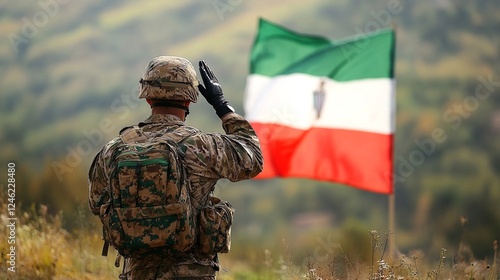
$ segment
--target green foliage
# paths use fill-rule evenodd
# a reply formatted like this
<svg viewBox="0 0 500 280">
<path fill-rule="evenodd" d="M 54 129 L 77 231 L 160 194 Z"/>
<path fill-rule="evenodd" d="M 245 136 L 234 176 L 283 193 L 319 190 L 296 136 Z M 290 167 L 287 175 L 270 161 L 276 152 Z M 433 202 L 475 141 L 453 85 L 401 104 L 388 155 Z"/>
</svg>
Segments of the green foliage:
<svg viewBox="0 0 500 280">
<path fill-rule="evenodd" d="M 73 233 L 69 232 L 61 226 L 65 220 L 61 214 L 51 215 L 46 205 L 31 205 L 27 211 L 17 211 L 15 243 L 10 245 L 5 242 L 0 243 L 1 260 L 0 269 L 1 274 L 8 277 L 8 279 L 116 279 L 118 273 L 110 260 L 103 259 L 100 255 L 100 247 L 102 240 L 96 230 L 98 224 L 90 222 L 82 216 L 75 219 L 77 224 Z M 15 273 L 6 270 L 10 265 L 7 261 L 11 259 L 4 253 L 9 251 L 10 246 L 15 246 L 16 258 L 16 267 Z M 0 214 L 0 232 L 10 232 L 7 228 L 7 216 Z M 7 213 L 7 204 L 0 204 L 0 213 Z M 0 195 L 1 199 L 5 201 L 5 197 Z"/>
</svg>

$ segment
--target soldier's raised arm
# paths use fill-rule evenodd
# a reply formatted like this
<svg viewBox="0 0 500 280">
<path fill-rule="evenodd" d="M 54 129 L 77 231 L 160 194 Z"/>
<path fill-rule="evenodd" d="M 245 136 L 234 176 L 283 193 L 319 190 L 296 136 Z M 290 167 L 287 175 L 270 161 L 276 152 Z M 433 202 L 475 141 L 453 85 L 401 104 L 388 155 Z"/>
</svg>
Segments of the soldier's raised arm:
<svg viewBox="0 0 500 280">
<path fill-rule="evenodd" d="M 187 153 L 197 153 L 198 157 L 193 154 L 190 158 L 198 158 L 200 166 L 199 170 L 206 174 L 198 174 L 213 177 L 226 178 L 232 181 L 237 181 L 252 178 L 261 172 L 263 167 L 263 157 L 260 147 L 259 140 L 250 124 L 241 116 L 235 112 L 224 97 L 222 88 L 218 80 L 215 75 L 204 61 L 199 61 L 199 69 L 204 85 L 200 84 L 198 86 L 200 92 L 214 109 L 216 113 L 222 121 L 222 125 L 226 134 L 224 135 L 214 133 L 210 134 L 198 135 L 202 139 L 198 139 L 191 141 L 187 140 L 187 145 L 193 144 L 197 146 L 186 150 Z M 212 171 L 212 175 L 207 173 L 207 168 Z M 212 155 L 204 157 L 203 154 L 211 154 Z"/>
</svg>

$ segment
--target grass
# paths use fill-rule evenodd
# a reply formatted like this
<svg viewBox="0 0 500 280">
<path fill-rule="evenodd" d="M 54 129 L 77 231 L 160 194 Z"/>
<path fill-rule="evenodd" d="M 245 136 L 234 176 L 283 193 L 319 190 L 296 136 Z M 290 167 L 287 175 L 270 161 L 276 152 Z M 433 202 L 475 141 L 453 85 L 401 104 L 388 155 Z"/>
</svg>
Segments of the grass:
<svg viewBox="0 0 500 280">
<path fill-rule="evenodd" d="M 18 213 L 16 224 L 16 241 L 15 245 L 16 259 L 16 269 L 15 273 L 6 270 L 11 266 L 6 262 L 10 259 L 7 255 L 12 245 L 2 241 L 0 245 L 0 279 L 117 279 L 118 271 L 109 260 L 103 259 L 100 255 L 101 238 L 96 230 L 80 228 L 77 232 L 69 232 L 62 228 L 62 214 L 52 216 L 48 214 L 48 208 L 42 205 L 30 209 L 22 214 Z M 7 221 L 7 205 L 1 205 L 0 210 L 0 232 L 8 234 Z"/>
<path fill-rule="evenodd" d="M 236 260 L 223 257 L 223 270 L 219 272 L 218 279 L 226 280 L 249 279 L 269 280 L 288 279 L 292 280 L 297 279 L 317 280 L 324 279 L 367 279 L 371 280 L 394 279 L 428 280 L 441 279 L 483 279 L 490 280 L 499 279 L 498 259 L 498 242 L 494 240 L 493 247 L 494 256 L 492 261 L 468 259 L 462 255 L 449 256 L 446 249 L 442 249 L 438 260 L 426 259 L 421 251 L 411 252 L 409 256 L 401 254 L 389 254 L 387 246 L 392 234 L 386 233 L 381 235 L 375 230 L 370 230 L 367 234 L 371 240 L 370 256 L 363 261 L 354 261 L 345 253 L 341 245 L 329 252 L 326 258 L 315 259 L 313 252 L 306 252 L 306 258 L 302 265 L 293 262 L 287 244 L 283 241 L 285 252 L 276 256 L 269 250 L 264 250 L 261 262 L 256 268 L 243 260 Z M 16 225 L 16 274 L 7 271 L 9 246 L 7 242 L 0 243 L 0 279 L 117 279 L 121 269 L 115 267 L 113 254 L 106 258 L 100 255 L 102 243 L 99 233 L 99 225 L 93 218 L 89 220 L 89 216 L 82 207 L 80 217 L 74 223 L 76 228 L 72 233 L 62 228 L 63 214 L 49 215 L 46 205 L 32 206 L 28 211 L 18 214 Z M 8 232 L 7 205 L 3 203 L 0 207 L 0 232 Z"/>
</svg>

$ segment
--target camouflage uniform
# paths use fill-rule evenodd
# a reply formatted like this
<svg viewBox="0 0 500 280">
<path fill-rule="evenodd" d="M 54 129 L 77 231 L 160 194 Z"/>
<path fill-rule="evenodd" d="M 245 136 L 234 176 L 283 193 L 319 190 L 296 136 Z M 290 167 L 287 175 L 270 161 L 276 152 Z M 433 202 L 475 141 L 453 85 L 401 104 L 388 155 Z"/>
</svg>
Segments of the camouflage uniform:
<svg viewBox="0 0 500 280">
<path fill-rule="evenodd" d="M 154 114 L 139 125 L 147 138 L 165 135 L 167 132 L 176 134 L 173 139 L 186 139 L 179 144 L 180 153 L 184 160 L 191 185 L 190 197 L 200 205 L 206 205 L 217 182 L 221 178 L 237 181 L 252 178 L 262 171 L 263 159 L 257 136 L 248 122 L 241 116 L 235 113 L 224 98 L 218 81 L 204 61 L 200 61 L 200 70 L 205 86 L 201 85 L 197 79 L 195 70 L 189 61 L 183 58 L 168 56 L 160 56 L 151 60 L 140 83 L 139 98 L 145 98 L 165 100 L 161 106 L 179 106 L 168 102 L 173 100 L 196 102 L 199 90 L 221 119 L 226 134 L 212 133 L 204 133 L 195 128 L 186 126 L 179 117 L 167 114 Z M 167 255 L 155 255 L 127 258 L 123 274 L 129 279 L 214 279 L 219 266 L 217 255 L 200 253 L 196 245 L 183 254 Z M 101 206 L 109 200 L 107 192 L 109 177 L 108 172 L 112 153 L 120 142 L 120 137 L 116 137 L 107 144 L 96 156 L 89 171 L 89 206 L 94 215 L 99 215 Z M 188 107 L 184 108 L 188 112 Z"/>
<path fill-rule="evenodd" d="M 178 127 L 174 133 L 190 135 L 181 143 L 180 148 L 184 156 L 191 185 L 191 197 L 202 205 L 206 204 L 210 193 L 214 190 L 217 179 L 226 178 L 232 181 L 237 181 L 254 177 L 262 170 L 263 161 L 258 139 L 249 123 L 242 117 L 235 113 L 229 113 L 221 120 L 226 135 L 215 133 L 203 133 L 195 128 L 186 126 L 177 116 L 153 114 L 140 125 L 147 137 L 152 137 L 162 135 L 173 127 Z M 128 259 L 125 268 L 128 279 L 173 279 L 177 277 L 187 277 L 199 279 L 214 279 L 216 271 L 219 265 L 215 255 L 201 254 L 194 249 L 184 254 L 172 256 L 153 256 Z M 97 156 L 89 172 L 90 190 L 89 204 L 93 214 L 98 215 L 100 206 L 108 200 L 107 191 L 108 179 L 105 171 L 115 145 L 120 141 L 119 136 L 108 143 Z"/>
</svg>

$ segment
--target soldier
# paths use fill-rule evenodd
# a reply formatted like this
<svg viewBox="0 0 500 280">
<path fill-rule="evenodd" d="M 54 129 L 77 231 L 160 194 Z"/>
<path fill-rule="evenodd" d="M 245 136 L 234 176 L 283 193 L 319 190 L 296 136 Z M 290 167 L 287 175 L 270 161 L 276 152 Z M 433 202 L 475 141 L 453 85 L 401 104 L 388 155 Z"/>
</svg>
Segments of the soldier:
<svg viewBox="0 0 500 280">
<path fill-rule="evenodd" d="M 200 61 L 199 68 L 204 85 L 199 84 L 192 64 L 187 59 L 171 56 L 160 56 L 151 60 L 143 77 L 140 81 L 139 98 L 145 98 L 152 109 L 151 116 L 139 124 L 146 137 L 162 136 L 175 127 L 175 133 L 188 135 L 179 146 L 183 153 L 189 180 L 191 185 L 190 198 L 200 205 L 206 206 L 219 178 L 226 178 L 233 182 L 251 178 L 260 173 L 263 167 L 263 159 L 258 138 L 249 123 L 232 109 L 224 97 L 222 89 L 216 77 L 204 61 Z M 152 255 L 127 258 L 120 278 L 125 279 L 214 279 L 219 267 L 217 254 L 200 253 L 196 245 L 186 252 L 174 255 Z M 115 137 L 96 156 L 89 171 L 89 206 L 94 215 L 99 215 L 102 204 L 106 200 L 109 174 L 107 174 L 109 160 L 114 151 L 113 147 L 121 138 Z M 198 100 L 198 89 L 220 118 L 226 134 L 212 133 L 204 133 L 183 123 L 189 112 L 189 104 Z"/>
</svg>

